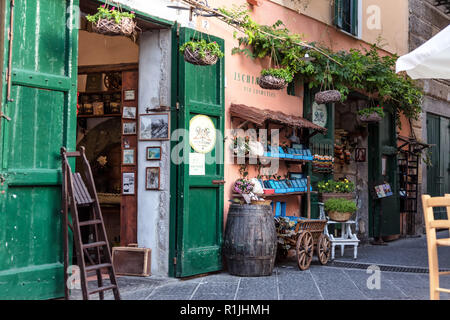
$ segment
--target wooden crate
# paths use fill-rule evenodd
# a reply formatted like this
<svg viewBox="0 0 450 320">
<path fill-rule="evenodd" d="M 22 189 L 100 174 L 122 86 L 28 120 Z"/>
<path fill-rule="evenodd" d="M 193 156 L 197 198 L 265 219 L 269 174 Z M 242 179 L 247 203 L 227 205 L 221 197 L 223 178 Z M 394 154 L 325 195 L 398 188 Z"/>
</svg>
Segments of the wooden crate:
<svg viewBox="0 0 450 320">
<path fill-rule="evenodd" d="M 147 248 L 127 247 L 112 247 L 112 260 L 115 271 L 117 275 L 142 276 L 146 277 L 151 275 L 151 249 Z"/>
</svg>

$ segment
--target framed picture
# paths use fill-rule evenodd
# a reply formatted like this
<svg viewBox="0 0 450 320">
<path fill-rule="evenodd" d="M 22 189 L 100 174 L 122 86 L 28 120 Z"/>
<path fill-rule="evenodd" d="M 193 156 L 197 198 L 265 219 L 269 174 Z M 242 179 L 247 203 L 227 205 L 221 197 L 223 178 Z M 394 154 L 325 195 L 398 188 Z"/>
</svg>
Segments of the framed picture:
<svg viewBox="0 0 450 320">
<path fill-rule="evenodd" d="M 122 175 L 122 194 L 125 195 L 134 195 L 135 193 L 135 173 L 133 172 L 123 172 Z"/>
<path fill-rule="evenodd" d="M 147 156 L 147 160 L 161 160 L 161 147 L 147 147 L 147 153 L 146 151 Z"/>
<path fill-rule="evenodd" d="M 135 135 L 136 133 L 136 122 L 124 122 L 123 125 L 123 135 Z"/>
<path fill-rule="evenodd" d="M 124 106 L 123 109 L 123 116 L 122 114 L 123 119 L 136 119 L 136 112 L 137 108 L 135 107 L 128 106 Z"/>
<path fill-rule="evenodd" d="M 355 161 L 358 162 L 366 162 L 366 148 L 356 148 L 355 151 Z"/>
<path fill-rule="evenodd" d="M 135 100 L 135 90 L 126 90 L 128 91 L 124 91 L 124 100 L 127 101 L 131 101 Z"/>
<path fill-rule="evenodd" d="M 146 190 L 159 190 L 160 188 L 160 168 L 158 167 L 147 167 L 146 170 Z"/>
<path fill-rule="evenodd" d="M 150 114 L 141 114 L 139 118 L 139 140 L 149 141 L 154 140 L 170 140 L 170 113 L 152 113 Z"/>
<path fill-rule="evenodd" d="M 134 165 L 136 164 L 135 157 L 135 149 L 133 148 L 129 148 L 131 149 L 124 149 L 123 151 L 123 155 L 122 164 L 125 165 Z"/>
</svg>

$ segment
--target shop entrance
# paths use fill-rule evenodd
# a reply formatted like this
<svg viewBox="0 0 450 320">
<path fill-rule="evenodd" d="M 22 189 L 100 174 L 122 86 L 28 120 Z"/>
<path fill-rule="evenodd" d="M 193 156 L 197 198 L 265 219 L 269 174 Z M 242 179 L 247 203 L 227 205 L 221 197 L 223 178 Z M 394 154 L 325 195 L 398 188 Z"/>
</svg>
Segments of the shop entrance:
<svg viewBox="0 0 450 320">
<path fill-rule="evenodd" d="M 136 190 L 137 182 L 137 141 L 138 79 L 139 44 L 126 37 L 118 36 L 107 36 L 91 32 L 84 16 L 96 11 L 98 3 L 87 1 L 80 1 L 81 17 L 78 50 L 78 94 L 76 132 L 76 149 L 82 146 L 86 147 L 86 154 L 91 166 L 108 237 L 111 246 L 126 245 L 137 242 L 137 194 Z M 82 212 L 79 216 L 84 219 Z M 77 162 L 76 168 L 80 167 Z"/>
</svg>

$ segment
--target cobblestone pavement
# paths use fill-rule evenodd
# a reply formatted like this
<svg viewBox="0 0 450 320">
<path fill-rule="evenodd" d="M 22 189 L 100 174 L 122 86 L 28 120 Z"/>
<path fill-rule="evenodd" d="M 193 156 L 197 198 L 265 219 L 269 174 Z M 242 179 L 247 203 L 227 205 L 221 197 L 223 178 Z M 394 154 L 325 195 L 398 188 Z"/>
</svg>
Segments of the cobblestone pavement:
<svg viewBox="0 0 450 320">
<path fill-rule="evenodd" d="M 357 269 L 346 263 L 345 267 L 338 267 L 332 263 L 326 266 L 320 266 L 315 257 L 309 270 L 300 271 L 293 260 L 277 264 L 272 275 L 268 277 L 239 277 L 230 275 L 225 272 L 184 280 L 151 276 L 146 278 L 130 277 L 118 277 L 122 299 L 127 300 L 370 300 L 374 299 L 391 300 L 427 300 L 429 296 L 429 285 L 428 274 L 424 273 L 427 263 L 426 241 L 425 237 L 393 241 L 386 246 L 376 246 L 368 245 L 359 247 L 357 263 L 361 263 Z M 367 273 L 367 267 L 371 264 L 405 266 L 415 267 L 420 271 L 408 272 L 401 272 L 381 271 L 380 288 L 369 289 L 367 283 L 372 274 Z M 440 267 L 450 269 L 450 250 L 439 250 Z M 342 258 L 338 249 L 336 258 L 336 262 L 355 262 L 352 258 L 352 249 L 347 248 Z M 441 287 L 450 288 L 450 276 L 442 276 L 441 281 Z M 73 290 L 73 299 L 80 299 L 81 295 L 79 290 Z M 441 293 L 441 299 L 450 301 L 450 294 Z M 440 233 L 439 237 L 448 237 L 448 233 Z M 112 299 L 112 294 L 108 293 L 105 299 Z"/>
</svg>

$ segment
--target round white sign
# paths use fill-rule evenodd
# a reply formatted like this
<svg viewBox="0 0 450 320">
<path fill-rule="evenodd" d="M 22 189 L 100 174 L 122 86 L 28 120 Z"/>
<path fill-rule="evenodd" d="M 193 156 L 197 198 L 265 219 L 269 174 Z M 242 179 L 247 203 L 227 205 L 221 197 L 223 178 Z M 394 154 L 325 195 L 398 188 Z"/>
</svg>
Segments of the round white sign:
<svg viewBox="0 0 450 320">
<path fill-rule="evenodd" d="M 197 115 L 190 120 L 189 137 L 189 142 L 191 146 L 196 152 L 205 154 L 210 152 L 214 149 L 216 142 L 216 129 L 213 122 L 209 116 L 203 115 Z"/>
</svg>

